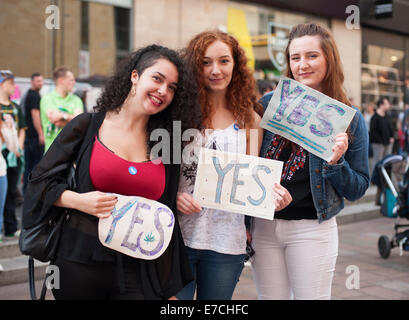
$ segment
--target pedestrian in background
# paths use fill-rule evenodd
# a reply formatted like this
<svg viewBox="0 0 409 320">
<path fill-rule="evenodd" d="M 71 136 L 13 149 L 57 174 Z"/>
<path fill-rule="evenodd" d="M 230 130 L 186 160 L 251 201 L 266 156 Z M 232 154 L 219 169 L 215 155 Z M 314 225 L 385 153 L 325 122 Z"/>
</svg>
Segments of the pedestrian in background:
<svg viewBox="0 0 409 320">
<path fill-rule="evenodd" d="M 256 85 L 252 73 L 248 68 L 245 53 L 235 38 L 223 32 L 218 31 L 198 33 L 189 43 L 185 52 L 186 59 L 192 66 L 199 85 L 200 101 L 203 127 L 207 130 L 203 135 L 204 147 L 224 151 L 258 156 L 263 131 L 259 126 L 261 108 L 256 99 Z M 182 233 L 195 279 L 177 294 L 177 298 L 184 300 L 192 300 L 196 291 L 197 300 L 230 300 L 243 269 L 247 240 L 244 215 L 215 209 L 202 208 L 192 197 L 195 181 L 197 164 L 194 160 L 191 164 L 182 163 L 181 178 L 177 201 L 177 206 Z M 258 130 L 258 141 L 252 141 L 256 146 L 250 146 L 250 129 Z"/>
<path fill-rule="evenodd" d="M 70 209 L 70 217 L 64 226 L 56 258 L 50 263 L 59 267 L 60 273 L 60 289 L 52 289 L 55 299 L 170 299 L 192 279 L 191 271 L 176 216 L 176 195 L 178 187 L 180 164 L 166 161 L 159 158 L 151 159 L 151 151 L 157 140 L 151 140 L 151 133 L 157 129 L 167 130 L 170 135 L 170 145 L 164 148 L 172 148 L 175 137 L 173 133 L 174 121 L 180 121 L 183 129 L 198 127 L 200 116 L 197 101 L 196 88 L 190 72 L 178 54 L 174 51 L 160 46 L 153 45 L 141 49 L 129 55 L 119 66 L 114 76 L 108 81 L 95 109 L 96 113 L 83 113 L 74 119 L 62 130 L 31 174 L 33 180 L 61 164 L 70 163 L 75 159 L 79 159 L 76 165 L 77 188 L 68 191 L 66 172 L 56 174 L 38 183 L 29 181 L 24 207 L 23 226 L 34 225 L 47 216 L 54 206 Z M 160 257 L 150 260 L 133 258 L 103 246 L 98 237 L 98 221 L 109 216 L 117 201 L 113 193 L 128 196 L 138 196 L 157 201 L 166 205 L 175 213 L 175 222 L 171 240 L 167 249 Z M 35 217 L 26 213 L 26 209 L 41 203 L 41 216 Z M 82 142 L 89 126 L 87 136 L 91 136 L 90 141 Z"/>
<path fill-rule="evenodd" d="M 56 87 L 53 91 L 43 96 L 40 102 L 40 110 L 41 122 L 45 139 L 44 152 L 46 152 L 63 127 L 76 116 L 84 111 L 84 107 L 81 99 L 72 92 L 75 85 L 75 78 L 73 72 L 68 68 L 64 66 L 56 68 L 53 75 Z"/>
<path fill-rule="evenodd" d="M 25 162 L 23 191 L 24 193 L 28 182 L 28 177 L 33 168 L 34 168 L 41 159 L 44 153 L 44 137 L 40 115 L 40 99 L 41 101 L 40 91 L 43 86 L 43 76 L 39 73 L 33 73 L 31 77 L 31 87 L 25 96 L 24 103 L 24 112 L 27 129 L 24 146 L 24 152 Z"/>
<path fill-rule="evenodd" d="M 370 128 L 370 123 L 371 119 L 375 112 L 375 103 L 372 102 L 368 103 L 368 104 L 364 113 L 364 118 L 368 133 L 369 136 Z M 369 143 L 368 150 L 368 158 L 369 168 L 372 168 L 373 156 L 373 152 L 372 145 L 373 144 Z M 370 170 L 370 175 L 372 174 Z"/>
<path fill-rule="evenodd" d="M 267 80 L 262 79 L 258 79 L 257 82 L 257 92 L 256 97 L 257 101 L 259 101 L 263 95 L 274 90 L 275 89 L 275 85 L 274 85 L 270 82 Z"/>
<path fill-rule="evenodd" d="M 10 70 L 4 71 L 0 71 L 0 72 L 0 111 L 2 115 L 11 115 L 15 123 L 18 136 L 18 150 L 15 152 L 10 150 L 6 147 L 2 148 L 2 153 L 7 162 L 7 172 L 8 188 L 4 211 L 4 232 L 6 237 L 18 236 L 18 222 L 16 216 L 16 212 L 17 201 L 21 198 L 21 194 L 17 187 L 20 180 L 24 165 L 24 157 L 23 153 L 26 127 L 25 119 L 20 106 L 11 100 L 10 99 L 15 90 L 14 75 Z"/>
<path fill-rule="evenodd" d="M 399 118 L 398 120 L 400 124 L 400 128 L 401 132 L 400 132 L 399 136 L 401 140 L 400 142 L 401 146 L 403 152 L 405 152 L 409 154 L 409 103 L 404 105 L 404 107 L 403 111 L 399 114 Z"/>
<path fill-rule="evenodd" d="M 8 150 L 11 152 L 17 153 L 18 149 L 18 139 L 14 121 L 11 115 L 5 115 L 0 117 L 0 145 L 5 144 Z M 6 161 L 0 152 L 0 244 L 3 240 L 3 222 L 4 208 L 6 199 L 8 182 L 7 179 L 7 165 Z M 2 77 L 0 74 L 0 83 Z"/>
<path fill-rule="evenodd" d="M 346 133 L 340 133 L 335 138 L 332 158 L 328 162 L 310 153 L 299 145 L 269 131 L 265 131 L 260 157 L 284 161 L 281 183 L 291 194 L 293 201 L 283 209 L 277 208 L 273 221 L 258 218 L 254 218 L 252 229 L 252 244 L 255 251 L 252 263 L 252 270 L 259 299 L 330 299 L 332 282 L 338 253 L 338 231 L 335 216 L 344 208 L 344 198 L 353 201 L 363 196 L 369 185 L 368 160 L 368 135 L 364 119 L 360 111 L 356 109 L 356 113 Z M 332 35 L 325 27 L 313 23 L 296 25 L 291 29 L 286 50 L 287 69 L 285 75 L 351 107 L 343 86 L 344 77 L 338 51 Z M 263 96 L 261 103 L 266 110 L 273 93 Z"/>
<path fill-rule="evenodd" d="M 387 97 L 382 97 L 378 100 L 376 110 L 370 121 L 370 131 L 369 135 L 372 146 L 373 154 L 372 164 L 372 168 L 370 168 L 370 173 L 372 176 L 376 164 L 386 156 L 392 153 L 392 148 L 394 141 L 394 132 L 391 121 L 390 116 L 386 113 L 391 109 L 391 105 Z"/>
</svg>

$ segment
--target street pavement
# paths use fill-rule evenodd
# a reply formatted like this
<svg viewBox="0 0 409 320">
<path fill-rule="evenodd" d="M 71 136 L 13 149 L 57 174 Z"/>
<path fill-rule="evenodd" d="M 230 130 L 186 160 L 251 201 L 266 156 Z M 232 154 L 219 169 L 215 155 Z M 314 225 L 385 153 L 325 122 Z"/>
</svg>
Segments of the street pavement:
<svg viewBox="0 0 409 320">
<path fill-rule="evenodd" d="M 395 220 L 382 217 L 338 226 L 339 234 L 339 252 L 332 288 L 332 300 L 409 300 L 409 252 L 403 251 L 402 257 L 398 247 L 392 249 L 390 256 L 386 259 L 380 258 L 377 245 L 380 235 L 386 235 L 391 239 L 394 234 L 394 226 Z M 253 281 L 250 267 L 246 267 L 241 277 L 233 297 L 236 300 L 248 300 L 257 299 L 257 293 Z M 408 224 L 408 220 L 401 220 L 401 224 Z"/>
<path fill-rule="evenodd" d="M 332 300 L 409 300 L 409 252 L 405 252 L 400 256 L 399 248 L 393 248 L 388 259 L 384 259 L 379 256 L 377 246 L 378 238 L 382 235 L 387 235 L 390 239 L 394 233 L 394 219 L 382 218 L 376 218 L 359 222 L 341 225 L 339 227 L 339 255 L 337 261 L 332 290 Z M 233 300 L 257 300 L 257 295 L 251 272 L 251 266 L 246 266 L 242 274 L 233 296 Z M 28 283 L 23 283 L 0 287 L 0 300 L 30 300 Z M 37 281 L 38 293 L 41 288 L 41 281 Z M 47 299 L 52 299 L 52 295 L 48 292 Z M 409 221 L 402 220 L 402 224 Z M 354 274 L 354 279 L 350 278 Z"/>
</svg>

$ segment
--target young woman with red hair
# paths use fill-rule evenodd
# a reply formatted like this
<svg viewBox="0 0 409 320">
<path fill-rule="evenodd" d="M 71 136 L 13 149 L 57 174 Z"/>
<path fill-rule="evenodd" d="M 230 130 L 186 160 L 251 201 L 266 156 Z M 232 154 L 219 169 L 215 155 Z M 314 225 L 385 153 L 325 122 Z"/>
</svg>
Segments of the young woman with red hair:
<svg viewBox="0 0 409 320">
<path fill-rule="evenodd" d="M 199 100 L 201 109 L 203 126 L 206 130 L 203 136 L 204 147 L 224 151 L 246 154 L 258 155 L 264 131 L 259 126 L 261 107 L 256 100 L 255 80 L 247 65 L 247 60 L 244 52 L 235 38 L 222 31 L 201 32 L 191 40 L 185 51 L 185 57 L 192 66 L 199 86 Z M 201 207 L 192 197 L 196 172 L 197 161 L 190 164 L 182 164 L 180 185 L 177 200 L 177 208 L 179 212 L 179 221 L 195 280 L 190 283 L 176 296 L 180 299 L 192 299 L 196 289 L 198 301 L 211 299 L 230 300 L 243 268 L 246 249 L 246 233 L 244 215 Z M 285 199 L 281 199 L 277 205 L 282 206 L 292 200 L 284 188 L 278 186 L 276 192 L 286 195 Z M 250 129 L 257 130 L 258 141 L 250 141 Z M 251 147 L 250 142 L 255 144 Z"/>
<path fill-rule="evenodd" d="M 259 299 L 331 299 L 331 286 L 338 253 L 338 234 L 335 216 L 344 206 L 344 198 L 352 202 L 363 196 L 369 185 L 368 156 L 368 134 L 362 114 L 358 109 L 346 133 L 338 134 L 335 139 L 332 159 L 327 162 L 310 153 L 298 145 L 289 141 L 278 135 L 265 131 L 260 156 L 285 162 L 281 179 L 281 183 L 290 193 L 293 199 L 292 203 L 281 211 L 277 210 L 273 221 L 254 218 L 252 229 L 252 243 L 255 253 L 252 268 Z M 294 26 L 290 33 L 288 46 L 286 50 L 287 66 L 286 76 L 293 79 L 345 104 L 351 106 L 343 87 L 344 77 L 338 51 L 333 37 L 326 28 L 311 23 Z M 262 98 L 261 103 L 266 108 L 272 96 L 271 92 Z"/>
</svg>

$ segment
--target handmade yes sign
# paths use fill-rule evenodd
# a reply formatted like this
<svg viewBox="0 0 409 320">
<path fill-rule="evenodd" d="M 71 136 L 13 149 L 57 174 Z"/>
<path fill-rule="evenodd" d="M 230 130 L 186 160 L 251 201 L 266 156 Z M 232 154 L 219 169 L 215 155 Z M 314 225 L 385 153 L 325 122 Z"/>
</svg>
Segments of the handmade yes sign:
<svg viewBox="0 0 409 320">
<path fill-rule="evenodd" d="M 260 126 L 265 129 L 284 137 L 298 144 L 315 155 L 327 161 L 331 159 L 335 136 L 340 133 L 345 132 L 354 116 L 356 111 L 352 108 L 317 91 L 292 79 L 282 77 L 273 95 L 261 121 Z"/>
<path fill-rule="evenodd" d="M 175 220 L 173 212 L 166 206 L 156 201 L 134 196 L 126 196 L 115 194 L 119 199 L 110 217 L 103 219 L 99 219 L 98 231 L 100 242 L 105 246 L 112 249 L 133 257 L 148 260 L 152 260 L 161 256 L 168 246 L 171 239 Z"/>
<path fill-rule="evenodd" d="M 279 161 L 267 159 L 235 153 L 225 152 L 205 148 L 201 148 L 198 165 L 193 197 L 204 207 L 223 210 L 271 220 L 273 220 L 275 207 L 272 192 L 274 183 L 280 183 L 280 179 L 282 170 L 283 163 Z"/>
</svg>

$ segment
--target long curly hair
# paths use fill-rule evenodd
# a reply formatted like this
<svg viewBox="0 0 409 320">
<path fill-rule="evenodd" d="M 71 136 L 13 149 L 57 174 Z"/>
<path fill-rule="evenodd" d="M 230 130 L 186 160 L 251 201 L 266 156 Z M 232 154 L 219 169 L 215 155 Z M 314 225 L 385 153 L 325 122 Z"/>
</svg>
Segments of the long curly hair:
<svg viewBox="0 0 409 320">
<path fill-rule="evenodd" d="M 150 45 L 132 53 L 119 64 L 115 73 L 107 82 L 103 91 L 94 108 L 95 112 L 114 112 L 118 113 L 129 94 L 132 86 L 131 77 L 132 73 L 135 69 L 139 76 L 148 68 L 155 64 L 160 59 L 165 59 L 174 64 L 178 71 L 178 81 L 177 88 L 172 101 L 167 108 L 156 114 L 150 116 L 147 127 L 147 144 L 150 149 L 158 142 L 149 140 L 152 131 L 156 129 L 166 129 L 172 138 L 174 121 L 181 121 L 181 126 L 182 132 L 188 128 L 202 129 L 201 124 L 200 109 L 198 105 L 197 87 L 189 66 L 182 58 L 178 52 L 159 45 Z"/>
<path fill-rule="evenodd" d="M 234 37 L 224 32 L 217 31 L 205 31 L 195 36 L 184 50 L 184 56 L 191 66 L 199 87 L 199 98 L 202 115 L 203 128 L 212 128 L 211 117 L 214 111 L 209 97 L 209 92 L 205 85 L 203 71 L 203 59 L 206 51 L 209 45 L 216 41 L 222 41 L 230 47 L 234 63 L 234 67 L 231 81 L 227 89 L 226 98 L 228 102 L 227 108 L 231 111 L 238 124 L 243 128 L 248 124 L 252 123 L 254 110 L 261 115 L 263 111 L 262 106 L 257 102 L 256 95 L 256 83 L 251 71 L 247 65 L 247 59 L 244 51 Z"/>
</svg>

